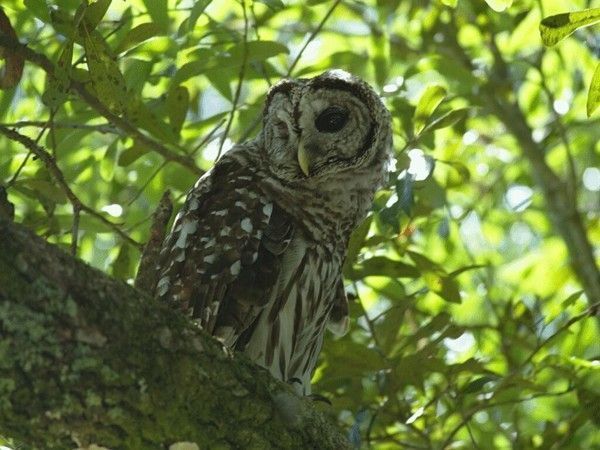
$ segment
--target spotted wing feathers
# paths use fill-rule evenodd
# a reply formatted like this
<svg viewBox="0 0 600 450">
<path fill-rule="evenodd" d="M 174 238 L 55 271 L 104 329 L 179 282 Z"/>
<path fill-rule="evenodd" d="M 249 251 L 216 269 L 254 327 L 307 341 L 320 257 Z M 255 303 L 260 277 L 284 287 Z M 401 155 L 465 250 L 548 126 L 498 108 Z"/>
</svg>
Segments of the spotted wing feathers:
<svg viewBox="0 0 600 450">
<path fill-rule="evenodd" d="M 237 162 L 223 158 L 212 170 L 199 180 L 189 194 L 181 211 L 175 221 L 173 230 L 165 242 L 159 265 L 161 269 L 156 290 L 157 296 L 165 299 L 193 316 L 205 330 L 223 338 L 228 345 L 233 346 L 241 333 L 252 324 L 261 309 L 267 302 L 278 275 L 278 256 L 286 246 L 293 228 L 286 214 L 260 192 L 255 174 Z"/>
</svg>

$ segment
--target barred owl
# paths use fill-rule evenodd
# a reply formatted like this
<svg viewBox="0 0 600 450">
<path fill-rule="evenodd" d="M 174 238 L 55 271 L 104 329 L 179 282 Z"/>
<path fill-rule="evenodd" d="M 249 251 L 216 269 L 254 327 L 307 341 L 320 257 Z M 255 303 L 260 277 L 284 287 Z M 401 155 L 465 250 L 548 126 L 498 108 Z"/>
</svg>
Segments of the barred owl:
<svg viewBox="0 0 600 450">
<path fill-rule="evenodd" d="M 322 344 L 325 327 L 342 335 L 348 326 L 348 306 L 341 272 L 350 234 L 369 211 L 374 193 L 382 183 L 391 145 L 391 122 L 389 113 L 375 92 L 363 81 L 341 70 L 331 70 L 311 79 L 283 80 L 272 87 L 268 93 L 263 115 L 263 129 L 255 139 L 235 146 L 221 157 L 211 170 L 199 179 L 189 193 L 161 250 L 155 294 L 190 314 L 206 331 L 219 338 L 228 346 L 244 353 L 280 380 L 298 382 L 302 393 L 310 394 L 310 381 Z"/>
</svg>

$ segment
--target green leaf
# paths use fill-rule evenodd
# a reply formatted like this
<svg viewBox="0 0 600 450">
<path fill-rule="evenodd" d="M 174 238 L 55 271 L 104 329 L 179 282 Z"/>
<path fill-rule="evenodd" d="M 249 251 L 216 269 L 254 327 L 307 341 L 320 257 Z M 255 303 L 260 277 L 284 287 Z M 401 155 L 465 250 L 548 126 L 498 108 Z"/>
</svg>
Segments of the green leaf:
<svg viewBox="0 0 600 450">
<path fill-rule="evenodd" d="M 498 12 L 501 12 L 505 10 L 512 5 L 513 0 L 486 0 L 486 3 L 494 10 Z"/>
<path fill-rule="evenodd" d="M 144 129 L 149 132 L 155 137 L 162 141 L 174 144 L 178 141 L 177 136 L 169 126 L 154 113 L 154 111 L 147 106 L 139 99 L 133 99 L 128 103 L 125 115 L 135 125 Z"/>
<path fill-rule="evenodd" d="M 106 13 L 110 5 L 112 0 L 97 0 L 94 2 L 89 4 L 85 10 L 83 17 L 87 31 L 90 32 L 94 30 L 100 22 Z"/>
<path fill-rule="evenodd" d="M 600 22 L 600 7 L 593 9 L 588 9 L 579 12 L 563 13 L 547 17 L 542 20 L 540 24 L 540 31 L 543 43 L 547 46 L 552 46 L 571 34 L 579 28 L 589 26 L 594 24 Z"/>
<path fill-rule="evenodd" d="M 583 293 L 583 290 L 579 290 L 570 295 L 564 300 L 561 303 L 562 308 L 567 308 L 571 306 L 580 298 Z"/>
<path fill-rule="evenodd" d="M 407 304 L 402 304 L 400 305 L 395 305 L 385 313 L 382 320 L 376 325 L 376 333 L 379 344 L 386 355 L 390 354 L 395 346 L 398 342 L 398 336 L 400 332 L 399 324 L 402 323 L 407 308 Z"/>
<path fill-rule="evenodd" d="M 407 253 L 421 271 L 428 271 L 441 273 L 445 273 L 442 267 L 425 256 L 419 253 L 412 251 L 408 251 Z"/>
<path fill-rule="evenodd" d="M 237 44 L 228 48 L 225 54 L 217 54 L 211 50 L 201 49 L 193 53 L 194 60 L 190 61 L 179 68 L 172 80 L 172 84 L 177 85 L 190 78 L 217 69 L 212 75 L 218 76 L 221 81 L 229 81 L 216 72 L 228 69 L 237 68 L 242 64 L 244 53 L 246 50 L 246 61 L 248 64 L 262 61 L 274 56 L 285 53 L 289 53 L 288 47 L 276 41 L 252 41 L 247 43 L 245 51 L 243 44 Z M 237 72 L 232 72 L 237 76 Z"/>
<path fill-rule="evenodd" d="M 147 40 L 164 34 L 163 30 L 155 22 L 150 22 L 148 23 L 144 23 L 132 28 L 121 42 L 115 51 L 118 54 L 139 44 Z"/>
<path fill-rule="evenodd" d="M 130 248 L 128 244 L 124 243 L 121 247 L 118 254 L 116 259 L 112 262 L 111 271 L 114 276 L 121 279 L 127 279 L 130 275 L 129 271 L 130 267 Z"/>
<path fill-rule="evenodd" d="M 188 21 L 188 31 L 192 31 L 195 27 L 197 21 L 200 16 L 211 2 L 211 0 L 196 0 L 191 10 L 190 15 Z"/>
<path fill-rule="evenodd" d="M 137 98 L 142 92 L 145 84 L 146 84 L 154 66 L 154 62 L 142 59 L 132 58 L 127 58 L 125 62 L 124 76 L 129 94 Z"/>
<path fill-rule="evenodd" d="M 262 41 L 253 41 L 247 42 L 245 50 L 244 51 L 244 43 L 237 44 L 231 47 L 227 50 L 229 57 L 233 59 L 236 63 L 236 66 L 240 64 L 245 51 L 247 56 L 247 62 L 249 63 L 263 61 L 274 56 L 285 53 L 289 53 L 287 46 L 281 43 L 274 41 L 260 40 Z"/>
<path fill-rule="evenodd" d="M 42 102 L 52 109 L 56 109 L 60 106 L 67 100 L 72 69 L 73 41 L 69 40 L 64 44 L 55 67 L 54 73 L 48 77 L 48 84 L 46 89 L 42 96 Z"/>
<path fill-rule="evenodd" d="M 130 165 L 143 155 L 149 151 L 147 147 L 139 142 L 135 141 L 132 146 L 122 151 L 119 156 L 118 161 L 118 165 L 124 167 Z"/>
<path fill-rule="evenodd" d="M 284 3 L 280 0 L 257 0 L 258 3 L 262 3 L 269 7 L 271 9 L 275 11 L 278 11 L 284 8 L 286 8 L 285 7 Z"/>
<path fill-rule="evenodd" d="M 461 109 L 452 110 L 446 113 L 440 117 L 436 119 L 431 122 L 423 129 L 422 134 L 439 129 L 450 127 L 459 122 L 467 118 L 470 108 L 459 108 Z"/>
<path fill-rule="evenodd" d="M 373 218 L 371 214 L 355 229 L 350 238 L 346 255 L 343 272 L 346 273 L 351 269 L 363 245 L 369 231 Z"/>
<path fill-rule="evenodd" d="M 147 0 L 143 0 L 144 5 L 145 5 L 148 12 L 153 21 L 162 31 L 166 33 L 169 28 L 168 3 L 167 1 Z"/>
<path fill-rule="evenodd" d="M 32 178 L 24 180 L 23 184 L 33 190 L 39 195 L 46 199 L 58 204 L 62 204 L 67 203 L 67 198 L 63 190 L 58 187 L 52 182 L 48 180 Z"/>
<path fill-rule="evenodd" d="M 497 380 L 499 377 L 489 376 L 483 376 L 472 381 L 467 384 L 462 390 L 462 394 L 468 394 L 477 393 L 483 390 L 486 384 Z"/>
<path fill-rule="evenodd" d="M 33 13 L 33 15 L 41 20 L 45 23 L 50 23 L 51 21 L 47 3 L 46 0 L 24 0 L 24 5 L 29 12 Z"/>
<path fill-rule="evenodd" d="M 413 118 L 414 122 L 414 132 L 416 136 L 424 129 L 428 119 L 433 113 L 446 96 L 446 89 L 439 85 L 429 85 L 424 91 L 417 104 Z"/>
<path fill-rule="evenodd" d="M 169 117 L 169 121 L 174 133 L 178 136 L 180 132 L 188 111 L 189 101 L 189 93 L 186 87 L 182 86 L 178 86 L 169 90 L 167 96 L 167 108 Z"/>
<path fill-rule="evenodd" d="M 454 278 L 448 277 L 440 277 L 440 287 L 436 291 L 434 288 L 434 292 L 446 301 L 453 303 L 461 303 L 462 300 L 458 284 Z"/>
<path fill-rule="evenodd" d="M 416 278 L 420 276 L 420 272 L 416 267 L 409 264 L 382 256 L 374 256 L 364 261 L 353 269 L 350 278 L 353 279 L 360 279 L 369 276 L 385 276 L 395 278 Z"/>
<path fill-rule="evenodd" d="M 111 56 L 109 47 L 105 42 L 101 35 L 96 32 L 86 33 L 84 37 L 84 47 L 92 85 L 99 99 L 109 108 L 113 110 L 117 113 L 122 113 L 126 108 L 131 100 L 128 95 L 125 80 L 119 69 L 117 62 Z"/>
<path fill-rule="evenodd" d="M 382 295 L 395 302 L 402 302 L 406 300 L 407 296 L 405 288 L 397 279 L 386 277 L 370 277 L 366 280 L 364 280 L 367 285 Z"/>
<path fill-rule="evenodd" d="M 596 68 L 590 85 L 587 102 L 587 114 L 589 118 L 600 105 L 600 63 Z"/>
<path fill-rule="evenodd" d="M 453 8 L 455 8 L 457 4 L 457 0 L 441 0 L 441 1 L 444 5 L 449 6 Z"/>
</svg>

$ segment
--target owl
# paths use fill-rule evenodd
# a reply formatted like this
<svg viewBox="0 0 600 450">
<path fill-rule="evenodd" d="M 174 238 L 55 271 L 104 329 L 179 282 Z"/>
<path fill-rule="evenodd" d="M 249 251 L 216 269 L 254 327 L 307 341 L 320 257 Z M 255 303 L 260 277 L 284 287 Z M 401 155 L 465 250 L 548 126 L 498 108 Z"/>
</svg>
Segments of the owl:
<svg viewBox="0 0 600 450">
<path fill-rule="evenodd" d="M 342 270 L 350 234 L 369 211 L 375 191 L 382 185 L 392 142 L 390 114 L 372 88 L 359 78 L 340 70 L 331 70 L 311 79 L 284 79 L 269 89 L 263 114 L 263 128 L 255 139 L 235 146 L 218 160 L 212 169 L 199 179 L 189 193 L 161 250 L 155 295 L 191 315 L 204 330 L 220 339 L 232 349 L 242 352 L 277 378 L 298 386 L 301 393 L 310 394 L 310 381 L 322 345 L 325 328 L 342 335 L 348 328 L 348 305 L 343 283 Z"/>
</svg>

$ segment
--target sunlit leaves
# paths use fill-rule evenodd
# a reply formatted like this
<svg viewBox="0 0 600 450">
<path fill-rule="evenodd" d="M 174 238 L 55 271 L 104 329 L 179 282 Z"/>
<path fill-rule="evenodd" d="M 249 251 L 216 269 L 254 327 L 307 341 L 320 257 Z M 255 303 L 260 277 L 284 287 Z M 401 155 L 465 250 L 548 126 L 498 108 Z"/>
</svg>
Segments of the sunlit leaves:
<svg viewBox="0 0 600 450">
<path fill-rule="evenodd" d="M 113 58 L 107 45 L 99 34 L 85 32 L 84 37 L 84 45 L 86 57 L 93 88 L 96 94 L 106 106 L 118 113 L 124 112 L 130 100 L 127 97 L 127 90 L 125 81 L 116 62 Z"/>
<path fill-rule="evenodd" d="M 578 12 L 564 13 L 548 17 L 542 20 L 540 24 L 540 30 L 543 42 L 546 46 L 552 46 L 571 34 L 578 29 L 584 27 L 600 23 L 600 7 L 593 9 L 588 9 Z M 600 63 L 596 68 L 591 82 L 588 95 L 586 108 L 588 117 L 591 116 L 600 105 Z"/>
<path fill-rule="evenodd" d="M 66 101 L 71 81 L 73 46 L 73 41 L 67 41 L 62 48 L 57 62 L 53 74 L 48 76 L 48 80 L 46 89 L 42 96 L 42 102 L 52 109 L 55 109 L 60 106 Z"/>
<path fill-rule="evenodd" d="M 168 14 L 168 2 L 164 1 L 144 0 L 144 3 L 150 16 L 152 20 L 161 30 L 166 32 L 168 30 L 170 22 Z"/>
<path fill-rule="evenodd" d="M 177 71 L 173 80 L 174 83 L 178 84 L 190 78 L 215 69 L 225 69 L 239 66 L 243 54 L 247 51 L 247 63 L 250 64 L 256 62 L 262 61 L 280 54 L 289 52 L 288 48 L 283 44 L 273 41 L 250 41 L 245 46 L 241 44 L 232 45 L 223 52 L 218 52 L 203 50 L 199 50 L 195 60 L 185 64 Z"/>
<path fill-rule="evenodd" d="M 433 85 L 427 87 L 421 96 L 417 104 L 414 115 L 414 133 L 417 135 L 425 128 L 426 122 L 446 96 L 446 90 L 444 87 L 437 85 Z"/>
<path fill-rule="evenodd" d="M 415 278 L 419 277 L 420 273 L 415 266 L 396 260 L 381 256 L 374 256 L 363 261 L 353 268 L 348 275 L 352 279 L 361 279 L 368 276 L 384 276 L 394 278 Z"/>
<path fill-rule="evenodd" d="M 110 5 L 112 0 L 98 0 L 88 3 L 83 13 L 83 19 L 85 23 L 86 30 L 90 32 L 96 29 L 97 26 L 102 19 L 106 13 Z M 84 1 L 83 5 L 87 4 Z"/>
<path fill-rule="evenodd" d="M 513 1 L 514 0 L 486 0 L 486 3 L 494 10 L 498 12 L 501 12 L 505 10 L 510 6 L 512 5 Z"/>
<path fill-rule="evenodd" d="M 123 150 L 120 154 L 118 160 L 118 164 L 121 166 L 128 166 L 134 162 L 143 155 L 149 151 L 147 147 L 143 144 L 137 141 L 134 141 L 133 145 Z"/>
<path fill-rule="evenodd" d="M 283 9 L 285 7 L 284 3 L 280 0 L 259 0 L 257 1 L 266 5 L 270 8 L 276 11 L 279 10 Z"/>
<path fill-rule="evenodd" d="M 564 13 L 548 17 L 542 20 L 540 26 L 540 30 L 543 42 L 546 46 L 552 46 L 571 34 L 579 28 L 592 25 L 600 22 L 600 8 L 590 9 L 578 12 Z"/>
<path fill-rule="evenodd" d="M 596 68 L 592 80 L 590 84 L 589 92 L 587 102 L 587 112 L 588 116 L 592 115 L 600 105 L 600 63 Z"/>
<path fill-rule="evenodd" d="M 437 294 L 446 301 L 456 303 L 460 303 L 461 297 L 458 284 L 452 275 L 448 275 L 442 267 L 423 255 L 412 251 L 408 253 L 419 269 L 424 280 L 429 289 Z"/>
<path fill-rule="evenodd" d="M 138 25 L 130 30 L 120 44 L 115 53 L 120 53 L 133 47 L 147 40 L 160 35 L 164 32 L 162 30 L 155 22 L 149 22 Z"/>
<path fill-rule="evenodd" d="M 167 105 L 169 121 L 174 133 L 178 135 L 180 131 L 187 114 L 189 103 L 189 91 L 183 86 L 177 86 L 169 91 L 167 95 Z"/>
</svg>

